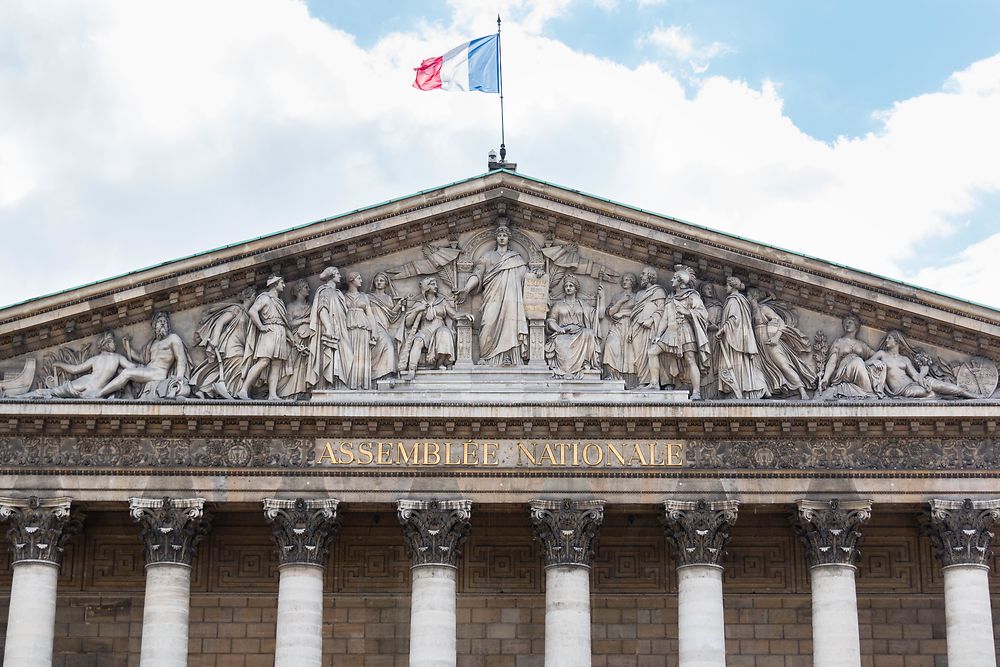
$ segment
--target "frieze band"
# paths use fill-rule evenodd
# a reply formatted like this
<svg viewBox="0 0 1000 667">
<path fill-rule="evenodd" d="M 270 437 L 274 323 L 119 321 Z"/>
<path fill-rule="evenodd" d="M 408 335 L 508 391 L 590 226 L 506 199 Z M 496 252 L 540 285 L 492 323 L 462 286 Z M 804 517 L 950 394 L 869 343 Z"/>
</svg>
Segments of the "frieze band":
<svg viewBox="0 0 1000 667">
<path fill-rule="evenodd" d="M 466 458 L 465 441 L 454 441 L 449 451 L 444 441 L 386 439 L 381 464 L 378 441 L 289 438 L 238 438 L 12 437 L 0 439 L 0 459 L 6 468 L 275 468 L 350 467 L 360 465 L 430 469 L 479 468 L 630 468 L 638 470 L 688 469 L 707 470 L 804 470 L 840 471 L 861 470 L 985 471 L 1000 468 L 1000 442 L 992 439 L 856 438 L 804 440 L 731 440 L 635 441 L 579 440 L 523 441 L 517 440 L 475 441 Z M 347 466 L 340 448 L 344 442 L 356 458 Z M 437 460 L 434 447 L 423 446 L 429 441 L 437 445 Z"/>
</svg>

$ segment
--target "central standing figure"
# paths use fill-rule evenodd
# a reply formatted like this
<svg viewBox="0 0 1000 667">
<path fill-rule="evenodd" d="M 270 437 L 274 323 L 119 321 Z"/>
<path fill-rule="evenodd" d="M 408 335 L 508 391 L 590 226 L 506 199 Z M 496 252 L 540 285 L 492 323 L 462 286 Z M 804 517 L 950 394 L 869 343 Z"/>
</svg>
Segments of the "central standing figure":
<svg viewBox="0 0 1000 667">
<path fill-rule="evenodd" d="M 500 225 L 495 228 L 496 250 L 485 253 L 476 263 L 474 269 L 465 286 L 456 295 L 458 303 L 463 303 L 472 291 L 481 285 L 483 297 L 481 324 L 479 334 L 480 364 L 496 366 L 515 366 L 523 364 L 527 357 L 528 347 L 528 324 L 525 313 L 523 290 L 524 278 L 528 271 L 526 260 L 516 251 L 509 247 L 510 229 L 505 225 Z"/>
</svg>

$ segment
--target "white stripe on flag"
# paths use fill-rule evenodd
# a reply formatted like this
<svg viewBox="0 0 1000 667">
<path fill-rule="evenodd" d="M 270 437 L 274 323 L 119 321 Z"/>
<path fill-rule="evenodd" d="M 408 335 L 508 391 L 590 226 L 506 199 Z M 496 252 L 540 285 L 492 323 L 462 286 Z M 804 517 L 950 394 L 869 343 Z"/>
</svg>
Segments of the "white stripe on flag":
<svg viewBox="0 0 1000 667">
<path fill-rule="evenodd" d="M 440 73 L 441 83 L 441 89 L 448 91 L 469 91 L 469 61 L 468 50 L 469 42 L 455 49 L 444 56 Z"/>
</svg>

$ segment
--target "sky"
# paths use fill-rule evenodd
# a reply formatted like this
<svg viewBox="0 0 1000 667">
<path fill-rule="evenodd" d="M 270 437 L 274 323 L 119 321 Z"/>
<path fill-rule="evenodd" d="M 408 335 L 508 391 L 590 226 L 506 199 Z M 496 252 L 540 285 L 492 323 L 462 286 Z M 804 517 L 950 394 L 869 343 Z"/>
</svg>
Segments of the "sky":
<svg viewBox="0 0 1000 667">
<path fill-rule="evenodd" d="M 765 0 L 177 0 L 167 3 L 144 0 L 0 0 L 0 307 L 273 232 L 481 174 L 490 149 L 499 148 L 499 106 L 496 94 L 420 92 L 411 87 L 414 66 L 465 41 L 494 32 L 501 13 L 508 156 L 524 175 L 992 306 L 1000 307 L 1000 100 L 1000 4 L 992 0 Z"/>
</svg>

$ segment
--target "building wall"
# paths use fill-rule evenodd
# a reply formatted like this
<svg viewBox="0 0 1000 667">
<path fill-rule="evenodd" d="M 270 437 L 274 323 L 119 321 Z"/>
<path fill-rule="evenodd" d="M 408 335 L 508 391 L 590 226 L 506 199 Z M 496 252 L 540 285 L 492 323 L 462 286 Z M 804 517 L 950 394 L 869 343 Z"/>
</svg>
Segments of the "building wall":
<svg viewBox="0 0 1000 667">
<path fill-rule="evenodd" d="M 542 665 L 544 641 L 544 570 L 532 537 L 527 512 L 474 510 L 473 527 L 458 574 L 458 664 L 467 667 L 530 667 Z M 201 548 L 193 571 L 189 663 L 194 667 L 253 667 L 272 664 L 278 571 L 269 532 L 259 512 L 216 512 L 212 529 Z M 724 587 L 729 664 L 736 667 L 799 667 L 811 664 L 809 571 L 784 513 L 744 506 L 729 549 Z M 409 568 L 398 523 L 392 511 L 346 510 L 326 577 L 325 660 L 328 665 L 406 666 L 409 634 Z M 592 571 L 593 648 L 596 667 L 675 665 L 677 648 L 676 580 L 656 514 L 608 509 Z M 55 644 L 55 665 L 73 667 L 137 666 L 142 628 L 143 558 L 136 528 L 122 511 L 90 511 L 83 532 L 69 548 L 61 573 Z M 865 526 L 858 580 L 862 662 L 872 667 L 937 667 L 946 663 L 942 582 L 927 541 L 918 535 L 914 511 L 881 511 Z M 0 562 L 0 590 L 9 591 L 10 567 Z M 0 614 L 5 628 L 8 599 L 0 598 Z"/>
</svg>

